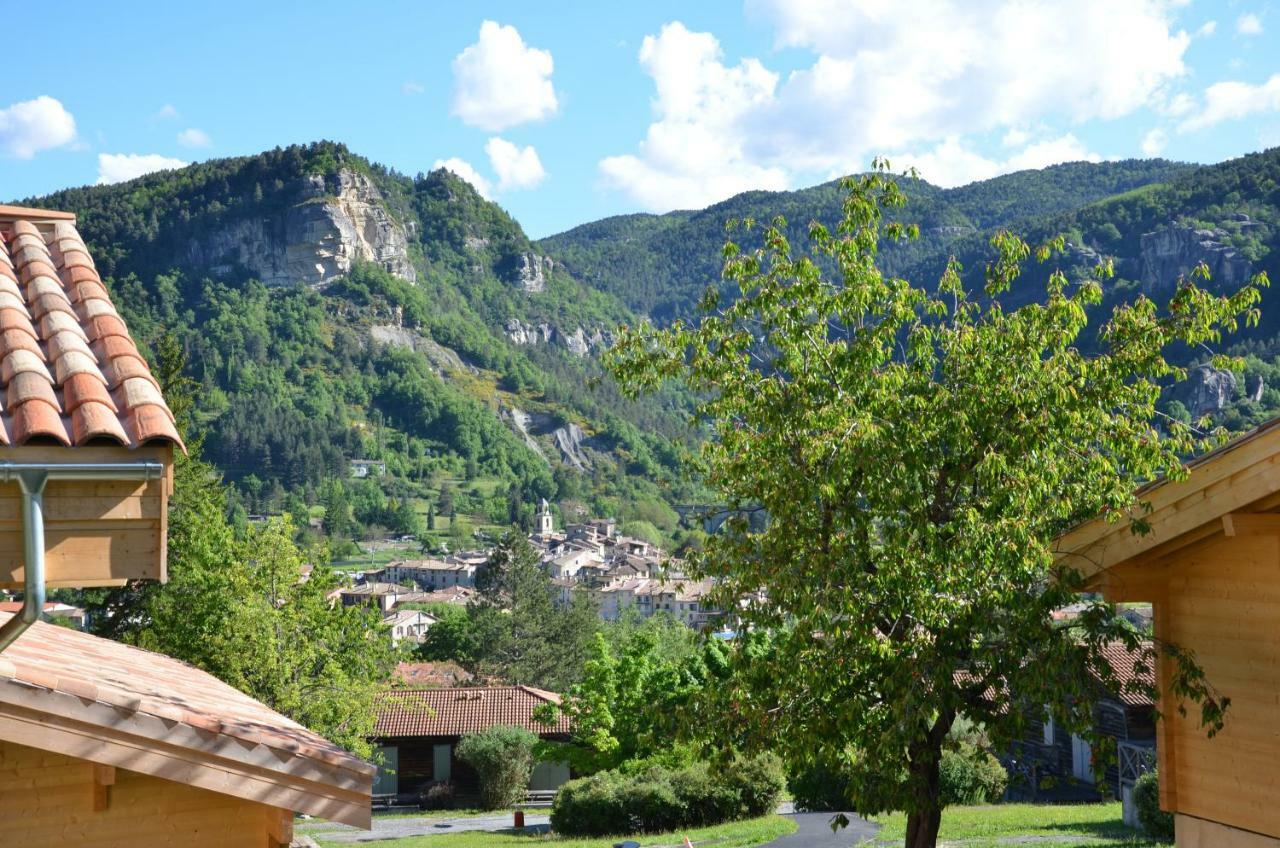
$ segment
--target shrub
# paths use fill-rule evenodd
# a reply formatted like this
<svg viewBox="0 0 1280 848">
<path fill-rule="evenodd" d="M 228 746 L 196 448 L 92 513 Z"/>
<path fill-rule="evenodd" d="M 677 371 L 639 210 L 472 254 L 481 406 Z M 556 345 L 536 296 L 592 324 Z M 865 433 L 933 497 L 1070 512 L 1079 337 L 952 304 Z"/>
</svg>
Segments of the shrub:
<svg viewBox="0 0 1280 848">
<path fill-rule="evenodd" d="M 485 730 L 464 736 L 457 746 L 457 756 L 475 768 L 480 780 L 481 802 L 484 809 L 499 809 L 517 804 L 526 792 L 534 762 L 533 751 L 538 737 L 521 727 L 497 726 Z"/>
<path fill-rule="evenodd" d="M 994 756 L 970 743 L 962 741 L 955 750 L 947 750 L 943 752 L 940 768 L 941 800 L 944 805 L 958 805 L 991 803 L 1001 800 L 1006 789 L 1008 778 L 1006 770 Z"/>
<path fill-rule="evenodd" d="M 785 785 L 782 762 L 775 754 L 767 753 L 753 757 L 736 757 L 725 776 L 728 787 L 737 795 L 741 807 L 740 817 L 758 817 L 774 811 Z"/>
<path fill-rule="evenodd" d="M 644 832 L 656 832 L 716 824 L 744 817 L 761 815 L 775 808 L 783 784 L 780 760 L 768 754 L 751 758 L 736 758 L 726 770 L 716 771 L 703 762 L 676 769 L 655 766 L 639 773 L 625 774 L 618 771 L 606 771 L 565 784 L 557 794 L 551 813 L 551 826 L 559 834 L 574 836 L 598 836 Z"/>
<path fill-rule="evenodd" d="M 848 811 L 852 803 L 848 778 L 834 765 L 824 762 L 815 762 L 793 770 L 788 776 L 787 785 L 797 811 Z"/>
<path fill-rule="evenodd" d="M 1135 783 L 1133 789 L 1133 799 L 1139 823 L 1145 832 L 1154 838 L 1169 841 L 1174 840 L 1174 819 L 1173 815 L 1160 809 L 1158 776 L 1157 772 L 1153 771 L 1141 775 Z"/>
<path fill-rule="evenodd" d="M 454 802 L 454 788 L 451 782 L 443 781 L 437 781 L 429 784 L 422 789 L 419 794 L 419 808 L 423 810 L 436 810 L 452 808 Z"/>
</svg>

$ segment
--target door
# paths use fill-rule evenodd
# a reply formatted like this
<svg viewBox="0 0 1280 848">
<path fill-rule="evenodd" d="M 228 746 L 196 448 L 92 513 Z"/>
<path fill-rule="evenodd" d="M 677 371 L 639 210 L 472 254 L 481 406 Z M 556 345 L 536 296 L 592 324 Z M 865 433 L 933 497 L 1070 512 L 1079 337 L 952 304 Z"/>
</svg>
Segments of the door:
<svg viewBox="0 0 1280 848">
<path fill-rule="evenodd" d="M 435 744 L 433 748 L 433 780 L 439 782 L 446 782 L 451 780 L 451 770 L 452 748 L 451 744 Z"/>
<path fill-rule="evenodd" d="M 398 748 L 394 746 L 382 746 L 375 749 L 382 756 L 372 789 L 373 796 L 398 794 Z"/>
<path fill-rule="evenodd" d="M 1088 741 L 1075 734 L 1072 734 L 1072 760 L 1073 776 L 1083 782 L 1093 784 L 1094 780 L 1091 751 Z"/>
</svg>

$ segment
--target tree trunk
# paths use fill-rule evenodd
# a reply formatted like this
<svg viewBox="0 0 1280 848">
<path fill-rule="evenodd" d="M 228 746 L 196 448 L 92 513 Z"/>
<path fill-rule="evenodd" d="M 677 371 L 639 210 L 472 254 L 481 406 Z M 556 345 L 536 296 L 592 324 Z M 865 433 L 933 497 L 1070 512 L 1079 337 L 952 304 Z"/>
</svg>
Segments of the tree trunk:
<svg viewBox="0 0 1280 848">
<path fill-rule="evenodd" d="M 928 811 L 909 814 L 908 820 L 905 844 L 905 848 L 935 848 L 940 827 L 941 817 L 941 809 L 936 807 Z"/>
</svg>

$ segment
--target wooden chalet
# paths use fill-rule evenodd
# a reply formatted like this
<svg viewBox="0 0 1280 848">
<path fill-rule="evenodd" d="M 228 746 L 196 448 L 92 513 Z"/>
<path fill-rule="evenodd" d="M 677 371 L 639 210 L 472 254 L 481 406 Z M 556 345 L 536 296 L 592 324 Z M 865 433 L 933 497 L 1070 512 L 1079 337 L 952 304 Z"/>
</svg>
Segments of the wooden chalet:
<svg viewBox="0 0 1280 848">
<path fill-rule="evenodd" d="M 295 810 L 368 828 L 373 767 L 205 673 L 166 657 L 41 622 L 48 587 L 114 586 L 133 580 L 166 580 L 167 502 L 172 490 L 174 450 L 184 448 L 161 388 L 119 314 L 69 213 L 0 205 L 0 588 L 22 590 L 22 604 L 0 619 L 0 842 L 32 846 L 276 846 L 290 844 Z"/>
<path fill-rule="evenodd" d="M 1132 532 L 1129 520 L 1112 522 L 1099 518 L 1073 529 L 1058 540 L 1059 557 L 1086 577 L 1088 587 L 1115 601 L 1150 602 L 1153 606 L 1154 634 L 1158 645 L 1172 644 L 1193 652 L 1211 685 L 1230 702 L 1224 729 L 1211 739 L 1199 724 L 1199 709 L 1187 704 L 1187 716 L 1179 715 L 1179 701 L 1171 690 L 1172 659 L 1162 654 L 1156 669 L 1162 719 L 1157 726 L 1162 808 L 1175 813 L 1178 848 L 1280 848 L 1280 699 L 1280 418 L 1188 463 L 1188 479 L 1156 481 L 1139 493 L 1152 509 L 1144 517 L 1151 529 L 1145 536 Z"/>
</svg>

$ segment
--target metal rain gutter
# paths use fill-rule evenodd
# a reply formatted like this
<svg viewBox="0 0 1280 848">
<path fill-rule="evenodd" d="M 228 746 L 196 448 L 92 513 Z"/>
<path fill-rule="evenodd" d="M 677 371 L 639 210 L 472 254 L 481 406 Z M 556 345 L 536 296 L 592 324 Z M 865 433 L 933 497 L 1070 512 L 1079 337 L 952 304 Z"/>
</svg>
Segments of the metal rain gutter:
<svg viewBox="0 0 1280 848">
<path fill-rule="evenodd" d="M 45 550 L 43 495 L 46 483 L 51 480 L 134 480 L 147 481 L 160 478 L 164 472 L 163 464 L 153 461 L 110 463 L 31 463 L 0 461 L 0 482 L 17 482 L 22 492 L 22 519 L 24 543 L 24 598 L 21 610 L 0 626 L 0 652 L 4 651 L 41 617 L 46 596 L 45 575 Z"/>
</svg>

